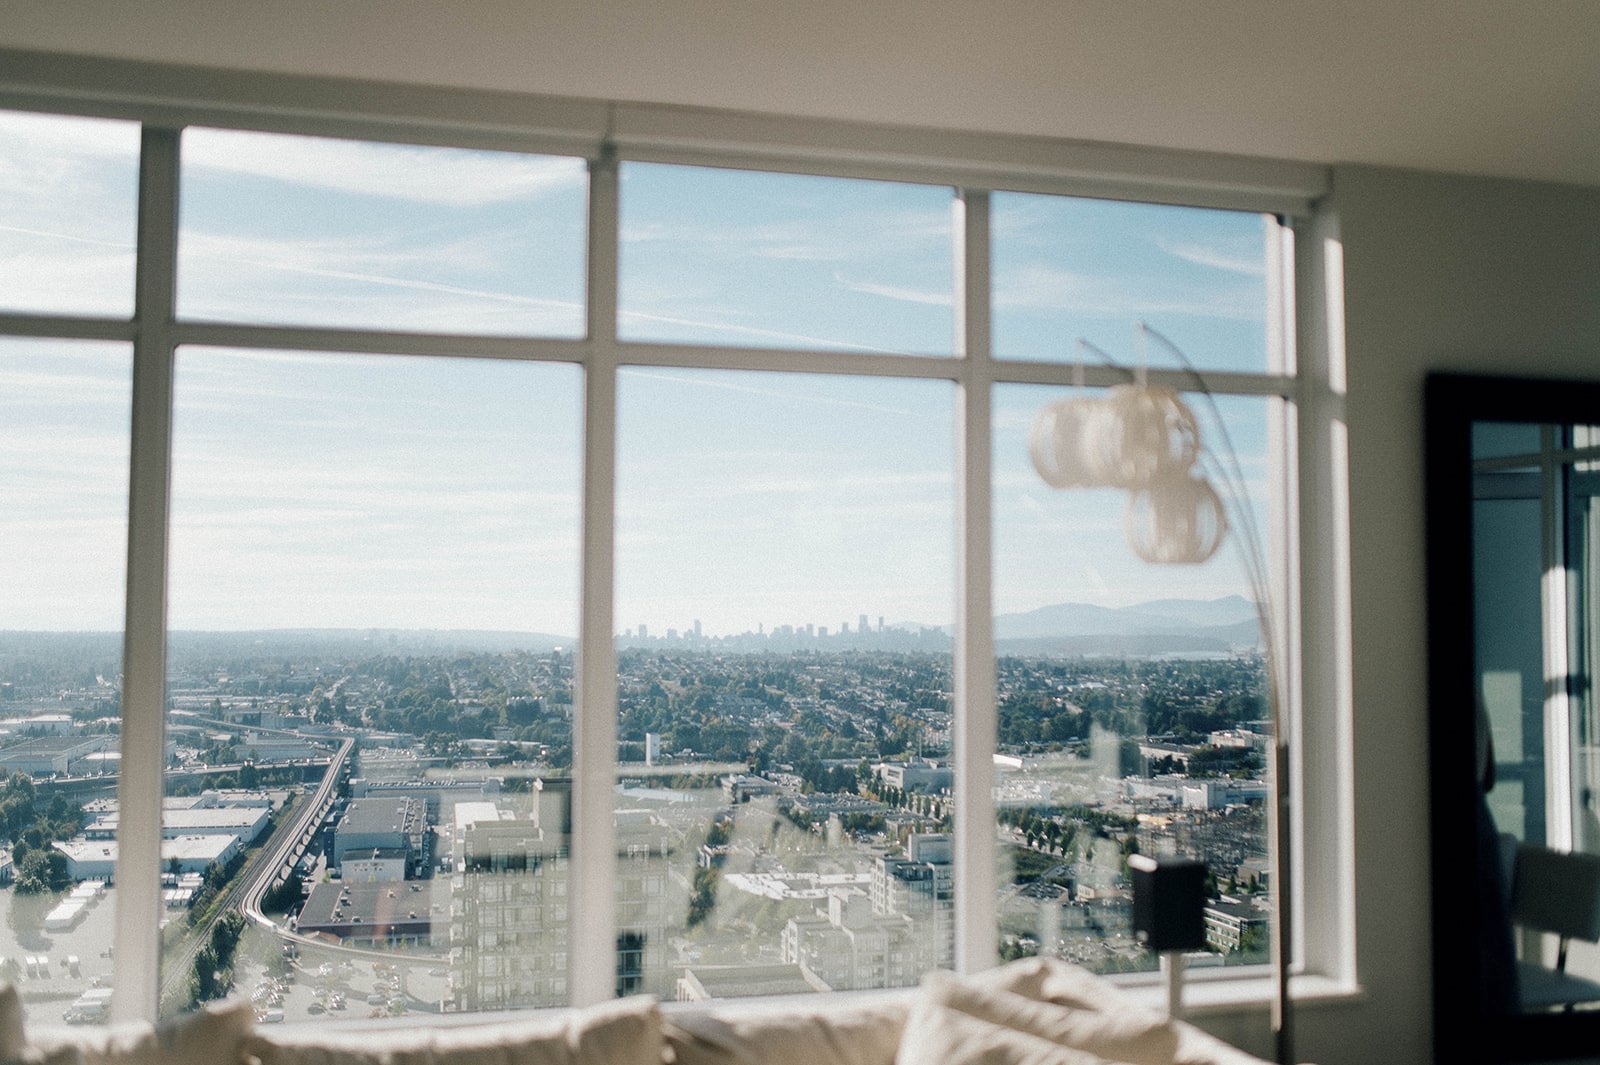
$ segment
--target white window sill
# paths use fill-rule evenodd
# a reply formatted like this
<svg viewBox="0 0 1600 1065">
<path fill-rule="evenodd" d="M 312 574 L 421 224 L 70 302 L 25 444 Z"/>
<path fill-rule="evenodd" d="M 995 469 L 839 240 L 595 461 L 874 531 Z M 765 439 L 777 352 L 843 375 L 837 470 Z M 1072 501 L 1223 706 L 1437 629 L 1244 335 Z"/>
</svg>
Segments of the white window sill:
<svg viewBox="0 0 1600 1065">
<path fill-rule="evenodd" d="M 1272 1001 L 1276 983 L 1269 971 L 1261 967 L 1246 971 L 1199 970 L 1186 972 L 1182 995 L 1183 1010 L 1186 1016 L 1221 1015 L 1252 1007 L 1263 1007 Z M 1365 1000 L 1365 991 L 1355 984 L 1319 974 L 1303 974 L 1291 977 L 1290 992 L 1294 1008 Z M 1165 1010 L 1166 986 L 1155 974 L 1139 974 L 1138 978 L 1115 981 L 1123 992 L 1148 1008 Z"/>
<path fill-rule="evenodd" d="M 1265 967 L 1205 969 L 1187 971 L 1183 991 L 1183 1011 L 1185 1018 L 1218 1017 L 1265 1008 L 1273 996 L 1273 978 Z M 412 1013 L 393 1018 L 342 1018 L 332 1025 L 324 1021 L 291 1021 L 266 1027 L 275 1032 L 286 1033 L 293 1042 L 314 1041 L 318 1033 L 345 1033 L 393 1028 L 399 1023 L 411 1027 L 458 1028 L 535 1019 L 561 1013 L 570 1007 L 553 1006 L 491 1012 L 434 1014 Z M 830 1000 L 842 1003 L 910 998 L 918 989 L 910 988 L 828 992 L 823 994 L 737 998 L 695 1002 L 661 1001 L 665 1013 L 783 1009 L 786 1005 L 803 1010 Z M 1365 1001 L 1365 992 L 1357 985 L 1315 973 L 1293 976 L 1291 988 L 1295 1009 Z M 1158 973 L 1138 973 L 1107 977 L 1124 993 L 1145 1009 L 1166 1010 L 1166 987 Z"/>
</svg>

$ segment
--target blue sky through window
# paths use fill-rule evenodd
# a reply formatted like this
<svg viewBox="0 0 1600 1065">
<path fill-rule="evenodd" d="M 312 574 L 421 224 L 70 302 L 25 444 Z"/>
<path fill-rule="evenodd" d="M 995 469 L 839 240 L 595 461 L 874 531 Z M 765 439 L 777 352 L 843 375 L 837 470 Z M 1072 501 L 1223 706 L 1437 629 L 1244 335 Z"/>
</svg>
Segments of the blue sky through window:
<svg viewBox="0 0 1600 1065">
<path fill-rule="evenodd" d="M 170 618 L 175 628 L 392 627 L 513 629 L 571 635 L 576 624 L 581 371 L 565 365 L 185 349 L 178 356 Z M 713 633 L 781 623 L 835 626 L 864 612 L 896 622 L 949 625 L 954 600 L 954 402 L 949 382 L 625 367 L 619 406 L 618 628 L 704 625 Z M 584 165 L 581 160 L 193 129 L 183 137 L 179 313 L 197 320 L 578 338 L 583 322 Z M 953 352 L 953 191 L 931 186 L 626 163 L 622 172 L 619 336 L 630 341 L 943 355 Z M 1266 221 L 1260 215 L 998 193 L 993 208 L 996 354 L 1017 359 L 1081 358 L 1080 336 L 1133 363 L 1136 320 L 1161 329 L 1206 370 L 1266 369 Z M 130 314 L 137 129 L 131 125 L 0 115 L 0 189 L 36 189 L 0 207 L 0 267 L 16 310 Z M 1229 548 L 1210 566 L 1180 571 L 1138 564 L 1123 545 L 1119 500 L 1047 490 L 1026 465 L 1025 434 L 1032 412 L 1061 391 L 1005 384 L 996 389 L 996 610 L 1005 612 L 1070 600 L 1115 605 L 1174 595 L 1206 597 L 1247 591 Z M 61 416 L 89 426 L 125 470 L 126 405 L 107 404 L 108 386 L 127 365 L 86 370 L 72 345 L 7 343 L 5 410 L 28 410 L 44 387 Z M 88 512 L 57 491 L 28 511 L 0 510 L 0 538 L 11 552 L 63 522 L 85 535 L 122 536 L 125 506 Z M 11 594 L 0 601 L 2 628 L 118 628 L 121 603 Z M 1223 401 L 1257 506 L 1265 497 L 1267 400 Z M 12 484 L 65 476 L 59 440 L 7 449 Z M 21 415 L 7 418 L 6 439 L 49 440 Z M 119 562 L 98 579 L 120 583 Z"/>
</svg>

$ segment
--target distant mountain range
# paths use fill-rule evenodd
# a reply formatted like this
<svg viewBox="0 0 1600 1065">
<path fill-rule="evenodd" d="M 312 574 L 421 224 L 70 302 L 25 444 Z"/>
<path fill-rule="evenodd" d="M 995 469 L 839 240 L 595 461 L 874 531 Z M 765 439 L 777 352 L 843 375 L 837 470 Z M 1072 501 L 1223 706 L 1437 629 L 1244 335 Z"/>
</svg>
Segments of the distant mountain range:
<svg viewBox="0 0 1600 1065">
<path fill-rule="evenodd" d="M 1234 595 L 1212 600 L 1164 599 L 1125 607 L 1111 608 L 1079 603 L 1066 603 L 1043 607 L 1028 612 L 997 615 L 995 622 L 997 638 L 1104 635 L 1189 632 L 1198 629 L 1218 629 L 1256 621 L 1256 607 L 1242 596 Z"/>
<path fill-rule="evenodd" d="M 996 648 L 1005 653 L 1102 654 L 1160 654 L 1221 652 L 1258 647 L 1261 643 L 1255 605 L 1240 595 L 1208 600 L 1164 599 L 1114 609 L 1079 603 L 1056 604 L 1025 612 L 998 615 L 995 620 Z"/>
</svg>

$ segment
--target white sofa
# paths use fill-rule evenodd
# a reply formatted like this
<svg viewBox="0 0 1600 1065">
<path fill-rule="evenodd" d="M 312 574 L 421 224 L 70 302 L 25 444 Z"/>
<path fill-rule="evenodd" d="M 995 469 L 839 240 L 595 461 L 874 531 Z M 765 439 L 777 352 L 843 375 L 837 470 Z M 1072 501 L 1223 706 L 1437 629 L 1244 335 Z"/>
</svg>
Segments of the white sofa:
<svg viewBox="0 0 1600 1065">
<path fill-rule="evenodd" d="M 1063 962 L 1031 958 L 971 977 L 933 973 L 914 994 L 882 998 L 833 996 L 768 1003 L 726 1003 L 707 1008 L 662 1010 L 651 998 L 622 1000 L 589 1009 L 537 1014 L 526 1019 L 451 1027 L 410 1024 L 376 1029 L 333 1025 L 257 1026 L 247 1001 L 217 1005 L 168 1025 L 25 1031 L 15 988 L 0 989 L 0 1063 L 25 1062 L 43 1065 L 1103 1065 L 1265 1065 L 1192 1026 L 1137 1007 L 1109 983 Z"/>
</svg>

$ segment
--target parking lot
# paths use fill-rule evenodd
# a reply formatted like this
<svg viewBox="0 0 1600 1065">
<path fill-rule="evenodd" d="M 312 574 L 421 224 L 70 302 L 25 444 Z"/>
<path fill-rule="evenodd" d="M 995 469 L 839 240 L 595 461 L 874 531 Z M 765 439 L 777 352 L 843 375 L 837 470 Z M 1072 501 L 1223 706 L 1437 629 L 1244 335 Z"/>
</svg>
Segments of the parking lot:
<svg viewBox="0 0 1600 1065">
<path fill-rule="evenodd" d="M 0 973 L 16 983 L 29 1023 L 60 1024 L 69 1005 L 94 986 L 109 986 L 112 977 L 115 889 L 107 889 L 69 929 L 46 930 L 44 920 L 60 899 L 55 894 L 21 895 L 8 888 L 0 890 L 0 904 L 6 908 L 6 919 L 0 927 Z M 41 957 L 47 962 L 41 967 L 36 964 Z M 28 965 L 29 958 L 35 959 L 36 965 Z M 71 962 L 77 960 L 75 974 Z"/>
<path fill-rule="evenodd" d="M 300 946 L 294 959 L 286 959 L 276 938 L 256 928 L 247 932 L 236 963 L 234 995 L 251 998 L 262 1021 L 300 1023 L 439 1011 L 449 988 L 445 959 L 436 956 L 396 953 L 392 960 L 330 947 Z"/>
<path fill-rule="evenodd" d="M 309 947 L 293 962 L 284 959 L 276 937 L 257 929 L 247 930 L 236 957 L 233 996 L 251 998 L 262 1021 L 312 1022 L 438 1010 L 449 986 L 444 961 L 437 957 L 400 956 L 392 963 L 333 949 Z M 0 975 L 17 985 L 29 1024 L 60 1025 L 74 1002 L 92 988 L 112 985 L 115 888 L 109 889 L 69 929 L 45 930 L 45 917 L 59 901 L 55 895 L 19 895 L 9 888 L 0 890 L 0 905 L 6 906 L 6 920 L 0 923 Z M 173 919 L 183 920 L 183 911 L 174 911 Z"/>
</svg>

